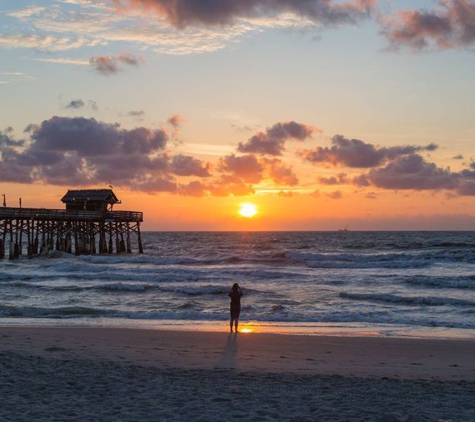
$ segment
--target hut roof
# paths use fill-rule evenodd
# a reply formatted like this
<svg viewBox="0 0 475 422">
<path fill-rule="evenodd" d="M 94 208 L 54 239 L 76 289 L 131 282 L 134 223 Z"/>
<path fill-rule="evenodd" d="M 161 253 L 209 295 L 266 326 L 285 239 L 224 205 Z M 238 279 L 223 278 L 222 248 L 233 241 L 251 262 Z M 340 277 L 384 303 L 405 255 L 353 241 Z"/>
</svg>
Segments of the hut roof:
<svg viewBox="0 0 475 422">
<path fill-rule="evenodd" d="M 114 204 L 120 202 L 119 200 L 111 189 L 90 189 L 88 190 L 68 190 L 68 191 L 61 200 L 64 203 L 76 201 L 97 201 L 106 202 L 110 204 Z"/>
</svg>

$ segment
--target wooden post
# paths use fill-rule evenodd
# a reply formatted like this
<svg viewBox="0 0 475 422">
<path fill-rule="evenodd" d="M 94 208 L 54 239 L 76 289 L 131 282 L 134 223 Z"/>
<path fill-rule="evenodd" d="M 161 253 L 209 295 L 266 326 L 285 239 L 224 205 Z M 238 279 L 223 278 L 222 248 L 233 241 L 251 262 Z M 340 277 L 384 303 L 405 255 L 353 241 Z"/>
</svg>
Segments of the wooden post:
<svg viewBox="0 0 475 422">
<path fill-rule="evenodd" d="M 143 254 L 143 248 L 140 229 L 140 225 L 141 224 L 137 223 L 138 242 L 139 253 L 142 254 Z"/>
<path fill-rule="evenodd" d="M 15 243 L 12 241 L 10 241 L 9 246 L 9 258 L 10 260 L 14 260 L 15 258 Z"/>
<path fill-rule="evenodd" d="M 109 236 L 108 249 L 108 253 L 111 254 L 113 253 L 113 228 L 112 223 L 109 223 Z"/>
</svg>

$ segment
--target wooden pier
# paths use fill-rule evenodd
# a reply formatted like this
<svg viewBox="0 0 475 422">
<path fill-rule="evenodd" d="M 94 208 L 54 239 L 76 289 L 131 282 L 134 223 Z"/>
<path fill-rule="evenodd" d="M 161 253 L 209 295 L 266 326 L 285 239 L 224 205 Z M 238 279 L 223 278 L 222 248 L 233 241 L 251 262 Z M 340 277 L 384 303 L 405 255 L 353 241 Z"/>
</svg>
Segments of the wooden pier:
<svg viewBox="0 0 475 422">
<path fill-rule="evenodd" d="M 143 220 L 143 213 L 132 211 L 112 211 L 112 205 L 119 202 L 111 190 L 101 190 L 75 191 L 68 191 L 62 201 L 67 204 L 67 209 L 21 208 L 14 208 L 6 207 L 0 208 L 0 259 L 4 258 L 8 246 L 9 259 L 16 259 L 24 253 L 31 256 L 54 250 L 77 254 L 93 254 L 132 253 L 132 242 L 131 237 L 135 234 L 139 253 L 143 253 L 143 248 L 140 229 L 140 224 Z"/>
</svg>

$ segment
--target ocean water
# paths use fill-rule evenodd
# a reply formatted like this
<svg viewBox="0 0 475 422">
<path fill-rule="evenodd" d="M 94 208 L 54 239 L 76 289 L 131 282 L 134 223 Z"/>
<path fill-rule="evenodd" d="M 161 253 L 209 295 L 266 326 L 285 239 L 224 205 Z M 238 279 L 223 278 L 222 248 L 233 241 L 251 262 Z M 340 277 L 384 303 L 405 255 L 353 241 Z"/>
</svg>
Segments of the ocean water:
<svg viewBox="0 0 475 422">
<path fill-rule="evenodd" d="M 262 331 L 313 333 L 359 333 L 383 335 L 451 337 L 475 337 L 475 232 L 347 232 L 147 232 L 143 235 L 145 254 L 136 254 L 75 256 L 52 251 L 43 256 L 32 258 L 22 257 L 17 261 L 0 260 L 0 324 L 32 324 L 131 325 L 137 327 L 163 327 L 186 328 L 221 327 L 226 330 L 229 305 L 228 291 L 235 281 L 243 288 L 241 326 L 248 325 Z"/>
</svg>

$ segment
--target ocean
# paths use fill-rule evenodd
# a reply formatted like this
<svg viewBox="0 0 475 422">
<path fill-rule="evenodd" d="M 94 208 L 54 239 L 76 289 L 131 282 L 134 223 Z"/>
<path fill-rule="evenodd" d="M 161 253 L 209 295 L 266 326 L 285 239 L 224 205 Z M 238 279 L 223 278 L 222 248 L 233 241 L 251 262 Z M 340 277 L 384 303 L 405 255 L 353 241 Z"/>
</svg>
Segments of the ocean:
<svg viewBox="0 0 475 422">
<path fill-rule="evenodd" d="M 33 258 L 21 257 L 17 261 L 0 260 L 0 324 L 45 325 L 58 324 L 124 326 L 151 328 L 155 327 L 179 329 L 228 329 L 229 301 L 227 294 L 232 284 L 238 282 L 243 290 L 241 326 L 257 331 L 309 334 L 367 335 L 475 338 L 475 232 L 147 232 L 143 234 L 145 254 L 97 255 L 74 256 L 55 251 Z"/>
</svg>

